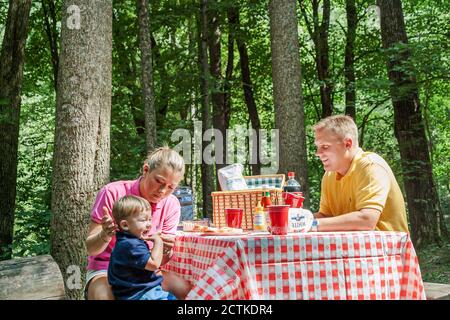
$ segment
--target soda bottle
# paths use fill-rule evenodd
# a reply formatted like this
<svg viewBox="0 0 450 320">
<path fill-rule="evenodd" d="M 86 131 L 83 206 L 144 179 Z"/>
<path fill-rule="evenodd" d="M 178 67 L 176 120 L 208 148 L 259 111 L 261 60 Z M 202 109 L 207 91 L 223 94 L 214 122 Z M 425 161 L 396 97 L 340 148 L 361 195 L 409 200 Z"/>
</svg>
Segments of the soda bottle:
<svg viewBox="0 0 450 320">
<path fill-rule="evenodd" d="M 304 200 L 303 194 L 301 191 L 301 186 L 299 182 L 295 180 L 295 173 L 293 172 L 288 172 L 288 180 L 283 188 L 282 196 L 286 205 L 290 205 L 291 208 L 301 208 Z"/>
<path fill-rule="evenodd" d="M 301 186 L 299 182 L 295 180 L 295 172 L 288 172 L 288 180 L 285 185 L 283 189 L 284 192 L 301 192 Z"/>
</svg>

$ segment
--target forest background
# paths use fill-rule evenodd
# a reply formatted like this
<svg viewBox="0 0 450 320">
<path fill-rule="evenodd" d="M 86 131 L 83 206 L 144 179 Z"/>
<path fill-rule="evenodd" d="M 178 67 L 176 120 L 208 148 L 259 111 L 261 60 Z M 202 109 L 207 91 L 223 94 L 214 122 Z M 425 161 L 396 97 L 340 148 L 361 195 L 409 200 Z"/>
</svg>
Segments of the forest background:
<svg viewBox="0 0 450 320">
<path fill-rule="evenodd" d="M 429 214 L 437 216 L 438 226 L 425 232 L 438 232 L 439 236 L 424 237 L 423 243 L 415 242 L 424 281 L 450 283 L 450 246 L 447 235 L 450 222 L 450 173 L 449 156 L 450 134 L 449 64 L 450 6 L 449 1 L 392 1 L 400 6 L 408 41 L 383 50 L 379 5 L 384 1 L 347 0 L 297 1 L 295 13 L 299 60 L 301 118 L 275 118 L 282 113 L 274 98 L 274 45 L 277 35 L 291 30 L 273 31 L 283 24 L 272 8 L 278 1 L 203 1 L 183 0 L 133 1 L 125 0 L 112 3 L 112 59 L 109 181 L 137 178 L 149 146 L 178 145 L 171 136 L 176 129 L 186 129 L 194 136 L 194 121 L 202 121 L 203 127 L 228 128 L 244 127 L 268 130 L 286 128 L 297 144 L 306 143 L 304 155 L 292 152 L 297 164 L 281 163 L 279 172 L 296 171 L 308 194 L 307 205 L 313 212 L 317 211 L 320 198 L 320 183 L 324 168 L 316 156 L 311 126 L 326 115 L 348 113 L 356 119 L 362 148 L 379 154 L 390 164 L 406 197 L 405 180 L 412 171 L 406 172 L 395 130 L 396 118 L 386 60 L 408 51 L 407 59 L 393 68 L 414 77 L 420 102 L 419 114 L 423 125 L 433 184 L 438 198 L 429 197 L 422 200 L 439 204 L 439 210 Z M 11 258 L 51 253 L 52 185 L 54 162 L 58 77 L 61 50 L 62 8 L 68 5 L 57 0 L 31 1 L 28 20 L 22 17 L 22 23 L 28 23 L 24 58 L 19 128 L 13 241 L 3 258 Z M 195 194 L 197 217 L 211 217 L 210 191 L 218 190 L 215 171 L 221 166 L 203 164 L 189 165 L 182 185 L 190 186 Z M 0 1 L 0 39 L 6 39 L 8 8 L 19 1 Z M 239 161 L 245 165 L 245 175 L 269 172 L 263 165 L 251 165 L 247 153 Z M 154 109 L 154 119 L 147 120 L 145 114 L 149 106 Z M 289 143 L 280 138 L 281 148 Z M 86 218 L 90 216 L 88 211 L 80 213 Z M 413 172 L 421 166 L 410 165 Z M 2 158 L 10 155 L 2 150 Z M 415 223 L 428 223 L 420 219 Z"/>
</svg>

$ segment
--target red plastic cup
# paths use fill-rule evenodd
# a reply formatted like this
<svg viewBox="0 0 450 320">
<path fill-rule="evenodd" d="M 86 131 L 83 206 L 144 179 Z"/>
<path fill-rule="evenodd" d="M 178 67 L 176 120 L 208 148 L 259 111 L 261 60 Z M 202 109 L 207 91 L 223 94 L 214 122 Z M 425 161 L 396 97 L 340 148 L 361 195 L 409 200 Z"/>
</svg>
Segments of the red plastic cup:
<svg viewBox="0 0 450 320">
<path fill-rule="evenodd" d="M 243 212 L 243 208 L 226 208 L 225 210 L 227 226 L 231 228 L 241 228 Z"/>
<path fill-rule="evenodd" d="M 286 235 L 288 232 L 289 213 L 288 215 L 290 205 L 274 205 L 268 206 L 270 221 L 271 227 L 270 225 L 270 230 L 271 234 L 276 235 Z"/>
<path fill-rule="evenodd" d="M 282 192 L 282 198 L 284 199 L 284 203 L 292 208 L 302 208 L 303 202 L 305 198 L 303 196 L 302 192 Z"/>
</svg>

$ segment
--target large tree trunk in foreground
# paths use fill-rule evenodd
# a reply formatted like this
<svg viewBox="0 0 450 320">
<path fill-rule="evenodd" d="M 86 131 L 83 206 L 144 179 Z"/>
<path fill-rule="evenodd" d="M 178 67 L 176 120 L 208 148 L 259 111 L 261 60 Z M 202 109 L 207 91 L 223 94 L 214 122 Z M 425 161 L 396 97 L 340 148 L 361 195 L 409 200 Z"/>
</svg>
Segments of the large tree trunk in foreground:
<svg viewBox="0 0 450 320">
<path fill-rule="evenodd" d="M 298 29 L 295 0 L 283 0 L 277 1 L 271 0 L 269 6 L 272 65 L 273 84 L 276 128 L 279 129 L 280 144 L 279 157 L 280 161 L 279 172 L 286 173 L 290 171 L 295 171 L 306 197 L 307 202 L 309 198 L 309 193 L 307 169 L 307 158 L 306 139 L 301 81 L 301 70 L 299 52 Z M 308 206 L 309 202 L 304 204 Z"/>
<path fill-rule="evenodd" d="M 53 163 L 51 239 L 51 253 L 61 270 L 65 281 L 67 297 L 71 299 L 81 299 L 83 295 L 83 278 L 79 274 L 85 270 L 86 256 L 85 240 L 90 219 L 90 212 L 98 190 L 108 181 L 109 177 L 111 90 L 112 14 L 112 2 L 108 0 L 99 0 L 95 1 L 83 0 L 77 2 L 82 11 L 77 25 L 77 10 L 72 1 L 65 0 L 62 6 L 62 16 L 61 49 L 58 82 L 54 157 Z"/>
<path fill-rule="evenodd" d="M 21 98 L 20 94 L 21 90 L 23 73 L 24 57 L 24 52 L 28 31 L 29 14 L 31 5 L 31 1 L 10 0 L 3 41 L 0 54 L 0 148 L 1 152 L 0 161 L 0 259 L 10 259 L 12 252 L 14 217 L 16 190 L 19 125 Z"/>
<path fill-rule="evenodd" d="M 383 47 L 386 51 L 388 76 L 391 83 L 390 92 L 394 108 L 395 126 L 395 134 L 399 144 L 405 189 L 411 227 L 412 240 L 416 246 L 422 246 L 431 243 L 439 243 L 443 235 L 447 236 L 447 231 L 444 226 L 438 196 L 433 178 L 427 139 L 421 112 L 417 86 L 412 63 L 410 59 L 410 53 L 401 4 L 401 0 L 377 0 L 381 15 L 381 32 Z"/>
</svg>

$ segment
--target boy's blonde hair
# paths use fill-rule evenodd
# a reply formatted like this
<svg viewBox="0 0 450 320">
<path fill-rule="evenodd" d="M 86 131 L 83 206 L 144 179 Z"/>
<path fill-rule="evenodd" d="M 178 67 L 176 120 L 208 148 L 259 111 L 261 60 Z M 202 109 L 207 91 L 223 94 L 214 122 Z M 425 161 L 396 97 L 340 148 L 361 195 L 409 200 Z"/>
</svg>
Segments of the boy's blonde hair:
<svg viewBox="0 0 450 320">
<path fill-rule="evenodd" d="M 353 146 L 358 147 L 358 130 L 356 125 L 352 117 L 345 115 L 333 115 L 335 116 L 330 116 L 322 119 L 317 123 L 313 126 L 313 130 L 317 131 L 325 129 L 330 131 L 340 137 L 344 139 L 344 138 L 351 137 L 353 141 Z"/>
<path fill-rule="evenodd" d="M 141 197 L 132 195 L 128 195 L 122 197 L 113 204 L 112 214 L 117 224 L 133 215 L 140 213 L 144 211 L 151 210 L 151 206 L 147 200 Z"/>
<path fill-rule="evenodd" d="M 147 156 L 145 163 L 149 166 L 150 172 L 157 168 L 162 167 L 167 167 L 171 168 L 174 172 L 178 172 L 184 175 L 185 167 L 185 163 L 183 158 L 179 155 L 180 154 L 169 147 L 165 146 L 156 149 Z"/>
</svg>

